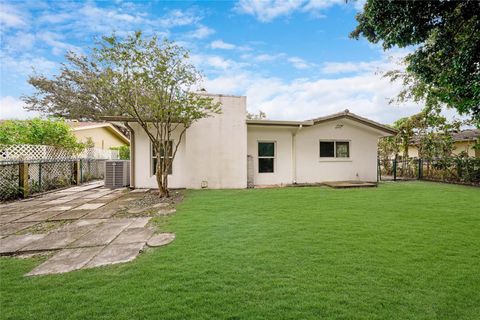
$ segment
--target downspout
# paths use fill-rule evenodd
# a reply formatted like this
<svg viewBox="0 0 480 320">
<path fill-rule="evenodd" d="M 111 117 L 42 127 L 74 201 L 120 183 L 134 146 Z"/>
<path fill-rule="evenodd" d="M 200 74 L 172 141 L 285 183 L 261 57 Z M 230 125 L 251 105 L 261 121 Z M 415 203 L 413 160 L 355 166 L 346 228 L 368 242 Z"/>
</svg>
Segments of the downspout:
<svg viewBox="0 0 480 320">
<path fill-rule="evenodd" d="M 135 188 L 135 132 L 133 128 L 127 123 L 129 122 L 124 122 L 125 128 L 126 126 L 129 130 L 130 134 L 130 188 L 133 189 Z"/>
<path fill-rule="evenodd" d="M 303 126 L 304 125 L 300 124 L 296 131 L 292 132 L 292 172 L 293 184 L 297 184 L 297 175 L 296 156 L 296 136 L 298 132 L 302 129 Z"/>
</svg>

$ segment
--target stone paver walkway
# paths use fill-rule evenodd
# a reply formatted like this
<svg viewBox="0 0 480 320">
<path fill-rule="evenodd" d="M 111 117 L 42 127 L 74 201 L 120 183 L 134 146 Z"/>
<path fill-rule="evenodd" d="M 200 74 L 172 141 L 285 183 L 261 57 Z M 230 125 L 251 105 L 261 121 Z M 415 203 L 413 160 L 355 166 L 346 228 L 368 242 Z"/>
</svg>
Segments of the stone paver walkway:
<svg viewBox="0 0 480 320">
<path fill-rule="evenodd" d="M 42 275 L 68 272 L 83 268 L 90 268 L 113 264 L 122 263 L 134 260 L 146 245 L 153 246 L 166 245 L 175 239 L 174 234 L 154 234 L 154 230 L 147 226 L 151 217 L 136 217 L 118 218 L 114 216 L 118 209 L 128 202 L 142 197 L 143 192 L 128 192 L 123 189 L 111 190 L 103 187 L 102 181 L 88 184 L 54 192 L 38 197 L 12 203 L 0 205 L 0 255 L 14 255 L 44 252 L 53 252 L 54 255 L 26 275 Z M 157 205 L 153 208 L 163 207 L 163 205 Z M 171 212 L 175 210 L 164 208 Z"/>
</svg>

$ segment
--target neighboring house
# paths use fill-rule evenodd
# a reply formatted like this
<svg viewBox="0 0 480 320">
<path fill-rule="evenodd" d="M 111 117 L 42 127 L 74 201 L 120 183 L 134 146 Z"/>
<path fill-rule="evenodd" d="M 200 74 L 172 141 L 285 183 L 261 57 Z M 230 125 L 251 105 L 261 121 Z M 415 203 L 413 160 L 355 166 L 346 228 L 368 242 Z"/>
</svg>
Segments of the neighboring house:
<svg viewBox="0 0 480 320">
<path fill-rule="evenodd" d="M 99 149 L 108 150 L 112 147 L 117 147 L 126 145 L 130 145 L 129 139 L 113 125 L 109 123 L 93 122 L 89 122 L 69 121 L 68 123 L 72 128 L 72 133 L 77 137 L 78 141 L 82 142 L 86 142 L 90 139 L 94 142 L 94 147 Z"/>
<path fill-rule="evenodd" d="M 468 129 L 458 132 L 452 133 L 452 137 L 454 142 L 454 148 L 451 152 L 455 155 L 458 155 L 463 152 L 467 154 L 470 157 L 475 157 L 480 158 L 480 150 L 472 148 L 475 146 L 477 140 L 480 136 L 480 129 Z M 421 138 L 417 136 L 411 140 L 411 144 L 408 150 L 408 154 L 410 158 L 417 158 L 419 153 L 418 146 L 417 146 Z"/>
<path fill-rule="evenodd" d="M 353 114 L 347 110 L 333 115 L 305 121 L 246 120 L 246 97 L 219 95 L 209 95 L 222 104 L 222 113 L 196 122 L 186 132 L 173 163 L 172 173 L 169 177 L 169 188 L 244 188 L 248 185 L 282 185 L 296 183 L 317 183 L 327 181 L 337 181 L 352 180 L 377 181 L 377 144 L 380 137 L 390 136 L 396 133 L 394 129 Z M 143 188 L 157 188 L 151 143 L 141 127 L 131 119 L 119 117 L 109 117 L 109 121 L 121 121 L 131 128 L 131 181 L 132 187 Z M 177 133 L 172 139 L 179 138 Z"/>
</svg>

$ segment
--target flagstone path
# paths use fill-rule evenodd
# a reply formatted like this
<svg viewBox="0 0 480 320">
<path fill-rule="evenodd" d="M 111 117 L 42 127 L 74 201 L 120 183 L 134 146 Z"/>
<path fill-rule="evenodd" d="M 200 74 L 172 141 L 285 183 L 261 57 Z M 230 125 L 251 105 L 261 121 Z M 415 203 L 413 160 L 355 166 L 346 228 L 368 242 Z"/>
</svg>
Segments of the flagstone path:
<svg viewBox="0 0 480 320">
<path fill-rule="evenodd" d="M 115 213 L 131 201 L 142 198 L 143 194 L 141 190 L 130 192 L 125 189 L 111 190 L 103 187 L 103 182 L 96 182 L 84 185 L 49 193 L 39 197 L 0 205 L 0 255 L 18 255 L 47 252 L 53 252 L 53 256 L 25 275 L 40 275 L 62 273 L 84 268 L 92 268 L 106 265 L 129 262 L 135 259 L 145 246 L 152 247 L 166 245 L 174 240 L 175 235 L 170 233 L 154 234 L 155 230 L 147 225 L 152 216 L 115 217 Z M 141 213 L 145 208 L 132 209 Z M 165 207 L 157 204 L 151 208 Z M 173 213 L 175 209 L 169 208 L 170 212 Z"/>
</svg>

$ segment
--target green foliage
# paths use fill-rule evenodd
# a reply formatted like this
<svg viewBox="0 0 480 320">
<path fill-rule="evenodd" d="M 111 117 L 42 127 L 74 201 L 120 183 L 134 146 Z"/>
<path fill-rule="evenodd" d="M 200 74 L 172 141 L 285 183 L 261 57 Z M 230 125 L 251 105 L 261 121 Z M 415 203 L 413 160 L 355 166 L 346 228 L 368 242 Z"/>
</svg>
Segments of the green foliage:
<svg viewBox="0 0 480 320">
<path fill-rule="evenodd" d="M 109 149 L 114 150 L 120 151 L 119 152 L 119 156 L 121 160 L 130 160 L 130 147 L 125 145 L 124 146 L 116 147 L 112 147 Z"/>
<path fill-rule="evenodd" d="M 74 151 L 81 151 L 85 146 L 84 144 L 77 142 L 76 137 L 72 134 L 70 126 L 62 119 L 56 118 L 45 119 L 37 118 L 29 120 L 7 120 L 0 123 L 0 144 L 6 145 L 21 144 L 46 145 L 63 148 Z"/>
<path fill-rule="evenodd" d="M 379 143 L 379 154 L 384 161 L 389 156 L 401 152 L 403 160 L 409 158 L 408 147 L 412 145 L 417 145 L 419 152 L 419 157 L 425 159 L 443 158 L 450 157 L 454 146 L 454 142 L 452 136 L 452 132 L 459 129 L 463 122 L 459 121 L 448 121 L 445 117 L 440 114 L 440 108 L 425 108 L 423 111 L 412 116 L 402 118 L 394 122 L 394 126 L 398 131 L 397 136 L 381 139 Z"/>
<path fill-rule="evenodd" d="M 425 101 L 428 107 L 444 104 L 449 107 L 457 109 L 460 114 L 471 114 L 479 124 L 480 120 L 480 2 L 476 0 L 452 1 L 403 1 L 367 0 L 363 12 L 357 15 L 358 26 L 350 35 L 355 38 L 363 36 L 373 43 L 381 43 L 385 49 L 414 46 L 414 52 L 408 55 L 405 60 L 407 66 L 405 71 L 394 70 L 386 74 L 394 80 L 402 79 L 406 89 L 398 96 L 398 100 L 412 99 L 416 101 Z"/>
<path fill-rule="evenodd" d="M 267 118 L 267 117 L 266 113 L 260 110 L 259 111 L 257 114 L 248 112 L 247 115 L 247 119 L 252 120 L 263 120 Z"/>
</svg>

